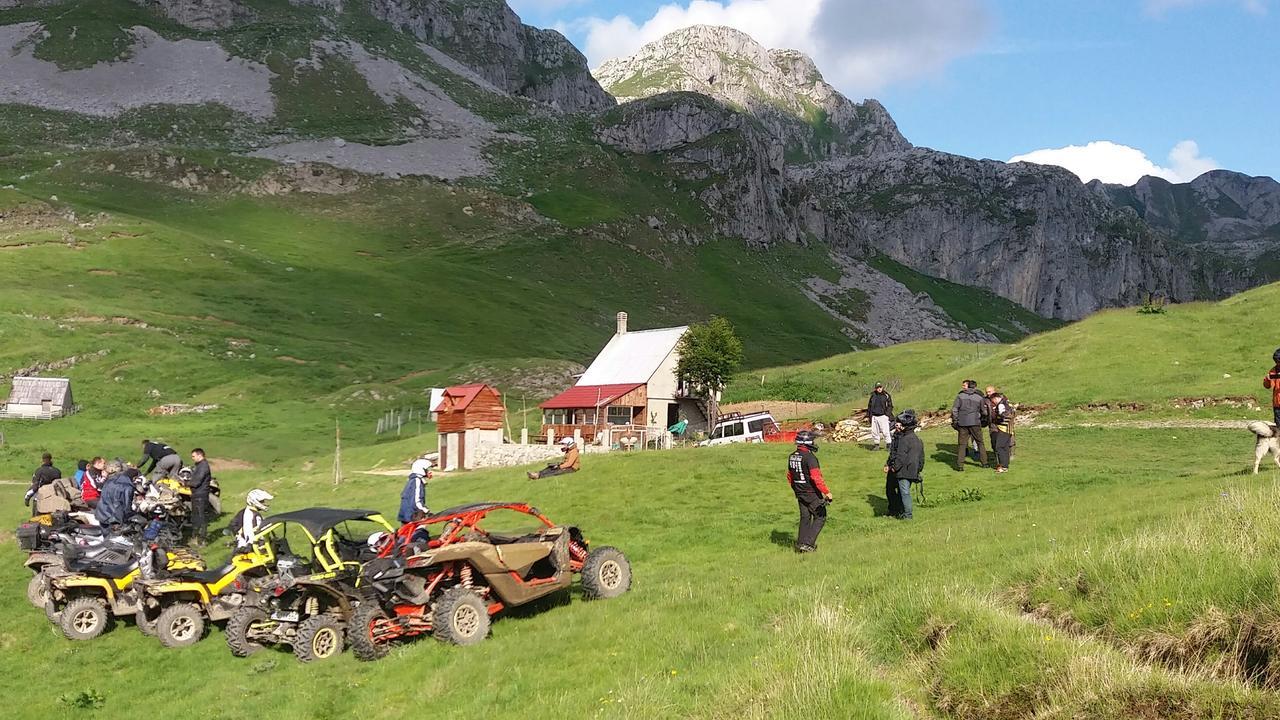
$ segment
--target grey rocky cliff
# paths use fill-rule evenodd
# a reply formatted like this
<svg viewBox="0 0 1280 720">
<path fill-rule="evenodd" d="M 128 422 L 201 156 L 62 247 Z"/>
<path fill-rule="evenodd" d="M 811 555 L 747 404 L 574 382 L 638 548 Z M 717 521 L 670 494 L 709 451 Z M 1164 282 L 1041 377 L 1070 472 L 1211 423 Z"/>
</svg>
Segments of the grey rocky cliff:
<svg viewBox="0 0 1280 720">
<path fill-rule="evenodd" d="M 169 18 L 180 24 L 193 29 L 207 31 L 225 29 L 252 16 L 251 11 L 236 0 L 132 0 L 135 4 L 156 9 Z"/>
<path fill-rule="evenodd" d="M 698 93 L 757 116 L 786 147 L 792 158 L 821 158 L 836 155 L 881 155 L 911 148 L 886 110 L 875 100 L 855 104 L 826 83 L 812 59 L 794 50 L 768 50 L 744 33 L 730 28 L 703 25 L 684 28 L 647 45 L 632 57 L 606 61 L 594 73 L 604 87 L 623 101 L 681 91 Z"/>
<path fill-rule="evenodd" d="M 605 110 L 616 103 L 590 74 L 585 57 L 559 32 L 526 26 L 505 3 L 492 0 L 369 0 L 369 11 L 376 17 L 409 32 L 474 70 L 489 83 L 512 94 L 527 97 L 572 113 Z"/>
</svg>

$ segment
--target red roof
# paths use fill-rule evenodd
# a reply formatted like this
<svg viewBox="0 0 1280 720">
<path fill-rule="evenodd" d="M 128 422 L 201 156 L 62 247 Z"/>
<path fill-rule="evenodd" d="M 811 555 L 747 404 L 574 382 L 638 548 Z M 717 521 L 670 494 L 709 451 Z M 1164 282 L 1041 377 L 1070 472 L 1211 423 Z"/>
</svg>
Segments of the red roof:
<svg viewBox="0 0 1280 720">
<path fill-rule="evenodd" d="M 459 410 L 467 408 L 476 398 L 480 392 L 488 387 L 486 384 L 469 384 L 449 387 L 445 389 L 444 396 L 451 401 L 451 410 Z"/>
<path fill-rule="evenodd" d="M 557 396 L 543 403 L 539 407 L 545 409 L 562 409 L 595 408 L 604 406 L 644 385 L 644 383 L 627 384 L 587 385 L 574 386 Z"/>
</svg>

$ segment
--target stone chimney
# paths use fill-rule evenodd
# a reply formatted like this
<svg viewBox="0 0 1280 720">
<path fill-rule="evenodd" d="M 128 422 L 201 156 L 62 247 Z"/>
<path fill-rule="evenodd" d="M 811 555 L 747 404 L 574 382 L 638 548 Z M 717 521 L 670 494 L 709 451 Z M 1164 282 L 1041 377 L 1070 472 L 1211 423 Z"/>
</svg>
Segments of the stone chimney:
<svg viewBox="0 0 1280 720">
<path fill-rule="evenodd" d="M 619 312 L 617 315 L 617 325 L 616 334 L 621 335 L 626 333 L 628 328 L 628 314 L 625 312 Z"/>
</svg>

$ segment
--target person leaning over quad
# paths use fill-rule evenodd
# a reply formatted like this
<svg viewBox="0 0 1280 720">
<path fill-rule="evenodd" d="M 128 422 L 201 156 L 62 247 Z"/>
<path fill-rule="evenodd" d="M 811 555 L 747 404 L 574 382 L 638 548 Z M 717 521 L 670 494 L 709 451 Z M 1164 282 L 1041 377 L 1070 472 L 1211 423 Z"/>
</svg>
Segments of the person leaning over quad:
<svg viewBox="0 0 1280 720">
<path fill-rule="evenodd" d="M 402 491 L 400 508 L 396 519 L 403 525 L 427 517 L 432 513 L 426 503 L 426 483 L 432 476 L 433 460 L 424 455 L 414 461 L 406 483 Z"/>
<path fill-rule="evenodd" d="M 101 526 L 107 528 L 124 524 L 134 513 L 134 499 L 135 491 L 133 480 L 123 462 L 118 459 L 106 465 L 107 478 L 101 489 L 101 495 L 94 513 Z"/>
<path fill-rule="evenodd" d="M 922 481 L 922 473 L 925 461 L 923 444 L 916 432 L 918 421 L 915 411 L 908 408 L 896 418 L 896 431 L 889 450 L 889 458 L 883 469 L 886 474 L 886 494 L 889 506 L 889 515 L 901 520 L 910 520 L 913 516 L 913 505 L 911 495 L 911 483 Z"/>
<path fill-rule="evenodd" d="M 892 438 L 890 429 L 891 419 L 893 415 L 893 401 L 891 396 L 884 388 L 883 383 L 877 382 L 868 402 L 867 410 L 871 423 L 872 442 L 876 445 L 875 449 L 879 450 L 883 446 L 888 446 Z"/>
<path fill-rule="evenodd" d="M 1012 423 L 1014 412 L 1007 398 L 993 386 L 989 386 L 985 389 L 990 409 L 989 429 L 992 448 L 997 457 L 995 472 L 1000 473 L 1007 472 L 1010 465 L 1013 436 L 1012 431 Z"/>
<path fill-rule="evenodd" d="M 1277 349 L 1273 355 L 1274 367 L 1264 378 L 1263 383 L 1264 388 L 1272 390 L 1274 423 L 1280 428 L 1280 349 Z"/>
<path fill-rule="evenodd" d="M 575 440 L 571 437 L 565 437 L 560 441 L 561 448 L 565 455 L 564 460 L 558 464 L 553 463 L 541 471 L 527 473 L 528 479 L 541 479 L 558 475 L 577 472 L 580 468 L 580 453 Z"/>
<path fill-rule="evenodd" d="M 62 473 L 53 463 L 51 454 L 47 452 L 42 454 L 42 463 L 33 473 L 30 486 L 24 495 L 24 504 L 30 506 L 32 499 L 41 487 L 48 485 L 62 478 Z"/>
<path fill-rule="evenodd" d="M 978 390 L 976 381 L 966 379 L 952 406 L 952 427 L 958 432 L 956 469 L 963 472 L 966 450 L 970 441 L 976 442 L 981 466 L 985 467 L 988 462 L 981 428 L 989 423 L 990 411 L 988 402 Z"/>
<path fill-rule="evenodd" d="M 181 468 L 181 459 L 176 450 L 165 444 L 142 440 L 143 456 L 136 465 L 143 474 L 150 474 L 150 479 L 154 481 L 162 478 L 174 478 Z M 143 470 L 143 465 L 150 461 L 150 467 Z"/>
<path fill-rule="evenodd" d="M 818 449 L 813 432 L 801 429 L 796 435 L 796 449 L 788 458 L 787 478 L 799 506 L 800 519 L 795 549 L 799 553 L 814 552 L 817 548 L 817 539 L 825 523 L 827 515 L 827 505 L 834 499 L 825 483 L 816 454 Z"/>
<path fill-rule="evenodd" d="M 212 485 L 212 478 L 210 466 L 203 449 L 197 448 L 191 451 L 192 464 L 190 477 L 185 481 L 191 492 L 191 505 L 192 537 L 195 542 L 202 544 L 206 541 L 209 505 L 209 497 Z"/>
</svg>

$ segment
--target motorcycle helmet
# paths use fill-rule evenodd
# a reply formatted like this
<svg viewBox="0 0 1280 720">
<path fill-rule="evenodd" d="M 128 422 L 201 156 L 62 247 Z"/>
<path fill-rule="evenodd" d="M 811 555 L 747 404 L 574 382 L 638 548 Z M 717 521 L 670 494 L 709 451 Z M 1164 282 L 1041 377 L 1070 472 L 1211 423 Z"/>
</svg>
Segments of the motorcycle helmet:
<svg viewBox="0 0 1280 720">
<path fill-rule="evenodd" d="M 896 417 L 897 423 L 901 425 L 906 429 L 913 428 L 918 424 L 918 418 L 916 412 L 912 409 L 906 409 Z"/>
<path fill-rule="evenodd" d="M 275 498 L 271 493 L 261 489 L 253 489 L 246 495 L 246 503 L 252 509 L 259 512 L 263 512 L 267 511 L 271 502 Z"/>
<path fill-rule="evenodd" d="M 813 450 L 817 450 L 815 434 L 809 430 L 799 430 L 796 435 L 795 442 L 797 446 L 807 447 Z"/>
<path fill-rule="evenodd" d="M 184 485 L 187 485 L 192 476 L 192 468 L 184 466 L 178 471 L 177 476 L 178 480 Z"/>
<path fill-rule="evenodd" d="M 384 550 L 391 544 L 393 539 L 390 533 L 383 531 L 373 532 L 368 538 L 367 541 L 368 548 L 376 554 L 380 554 Z"/>
</svg>

